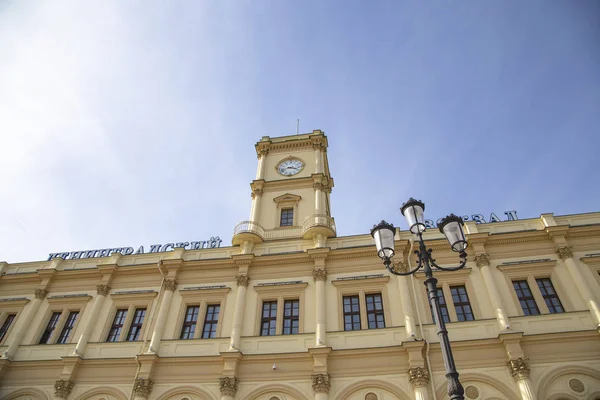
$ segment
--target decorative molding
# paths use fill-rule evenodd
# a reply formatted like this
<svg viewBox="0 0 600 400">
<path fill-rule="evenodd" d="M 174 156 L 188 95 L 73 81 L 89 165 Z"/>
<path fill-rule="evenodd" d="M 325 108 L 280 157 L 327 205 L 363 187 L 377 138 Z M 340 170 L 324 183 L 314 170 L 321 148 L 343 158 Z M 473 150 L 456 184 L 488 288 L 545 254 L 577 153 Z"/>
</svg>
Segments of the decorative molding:
<svg viewBox="0 0 600 400">
<path fill-rule="evenodd" d="M 35 289 L 34 294 L 35 294 L 35 298 L 38 299 L 42 300 L 47 296 L 48 292 L 47 290 L 43 289 Z"/>
<path fill-rule="evenodd" d="M 313 188 L 317 190 L 321 190 L 325 189 L 325 185 L 321 184 L 323 183 L 318 182 L 314 182 L 313 184 Z"/>
<path fill-rule="evenodd" d="M 564 260 L 568 258 L 573 258 L 573 254 L 572 250 L 570 246 L 559 246 L 556 251 L 558 255 L 561 260 Z"/>
<path fill-rule="evenodd" d="M 490 264 L 490 258 L 489 254 L 485 253 L 482 253 L 477 255 L 473 258 L 478 268 L 481 268 L 485 266 L 489 266 Z"/>
<path fill-rule="evenodd" d="M 530 374 L 530 369 L 528 360 L 523 358 L 519 358 L 516 360 L 509 360 L 508 365 L 509 369 L 512 376 L 515 380 L 520 380 L 528 378 Z"/>
<path fill-rule="evenodd" d="M 153 386 L 153 381 L 149 379 L 139 378 L 137 378 L 134 383 L 134 392 L 136 396 L 140 396 L 146 398 L 147 398 L 152 390 Z"/>
<path fill-rule="evenodd" d="M 105 284 L 99 284 L 97 285 L 96 286 L 98 295 L 107 296 L 111 288 L 111 287 Z"/>
<path fill-rule="evenodd" d="M 237 387 L 239 382 L 236 377 L 220 377 L 219 380 L 219 388 L 222 396 L 234 397 L 237 391 Z"/>
<path fill-rule="evenodd" d="M 581 393 L 585 391 L 585 387 L 582 381 L 578 379 L 574 378 L 572 379 L 570 379 L 568 383 L 571 390 L 572 390 L 577 393 Z"/>
<path fill-rule="evenodd" d="M 311 374 L 313 392 L 318 393 L 323 393 L 328 394 L 331 387 L 330 378 L 330 374 Z"/>
<path fill-rule="evenodd" d="M 413 387 L 414 388 L 426 387 L 429 382 L 429 374 L 426 368 L 422 367 L 413 367 L 408 370 L 409 374 L 409 380 Z"/>
<path fill-rule="evenodd" d="M 240 274 L 235 277 L 236 281 L 238 286 L 248 287 L 249 281 L 249 276 L 246 274 Z"/>
<path fill-rule="evenodd" d="M 400 273 L 405 273 L 409 271 L 407 263 L 403 262 L 404 261 L 399 261 L 391 266 L 392 271 Z"/>
<path fill-rule="evenodd" d="M 66 399 L 68 399 L 67 398 L 71 392 L 74 386 L 74 382 L 70 380 L 57 380 L 54 385 L 55 393 L 54 395 L 59 398 Z"/>
<path fill-rule="evenodd" d="M 174 279 L 165 279 L 162 286 L 163 289 L 173 292 L 176 290 L 177 286 L 177 281 Z"/>
<path fill-rule="evenodd" d="M 315 281 L 326 281 L 327 279 L 327 273 L 326 269 L 322 268 L 323 269 L 317 269 L 313 271 L 314 282 Z"/>
<path fill-rule="evenodd" d="M 374 393 L 372 392 L 370 392 L 366 394 L 364 398 L 366 400 L 378 400 L 378 396 Z"/>
<path fill-rule="evenodd" d="M 472 399 L 476 399 L 479 397 L 480 393 L 477 387 L 473 386 L 467 386 L 465 390 L 465 394 L 467 398 Z"/>
<path fill-rule="evenodd" d="M 253 189 L 251 195 L 252 199 L 254 199 L 258 196 L 262 196 L 263 192 L 263 190 L 258 188 L 254 188 L 256 189 Z"/>
</svg>

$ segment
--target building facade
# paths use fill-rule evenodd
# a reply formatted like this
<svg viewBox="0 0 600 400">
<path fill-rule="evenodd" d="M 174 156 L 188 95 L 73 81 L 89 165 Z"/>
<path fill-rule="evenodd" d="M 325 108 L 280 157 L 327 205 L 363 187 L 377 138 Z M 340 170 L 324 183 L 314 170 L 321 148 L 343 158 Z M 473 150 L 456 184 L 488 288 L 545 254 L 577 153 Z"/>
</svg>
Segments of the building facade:
<svg viewBox="0 0 600 400">
<path fill-rule="evenodd" d="M 422 274 L 412 277 L 394 276 L 385 270 L 369 234 L 338 238 L 329 203 L 333 183 L 327 157 L 327 137 L 319 130 L 311 133 L 277 138 L 263 137 L 256 145 L 258 164 L 256 179 L 251 183 L 251 217 L 235 227 L 231 247 L 206 247 L 184 243 L 146 254 L 115 249 L 87 254 L 97 257 L 85 258 L 79 252 L 55 254 L 43 262 L 0 264 L 0 398 L 11 400 L 67 399 L 72 400 L 418 400 L 447 398 L 445 371 L 436 330 L 428 304 Z M 559 216 L 544 214 L 537 218 L 489 223 L 465 223 L 469 246 L 467 268 L 454 272 L 435 271 L 456 363 L 467 399 L 556 400 L 600 399 L 600 213 Z M 451 266 L 458 261 L 444 237 L 434 228 L 424 233 L 438 264 Z M 396 268 L 415 265 L 410 232 L 396 231 Z"/>
</svg>

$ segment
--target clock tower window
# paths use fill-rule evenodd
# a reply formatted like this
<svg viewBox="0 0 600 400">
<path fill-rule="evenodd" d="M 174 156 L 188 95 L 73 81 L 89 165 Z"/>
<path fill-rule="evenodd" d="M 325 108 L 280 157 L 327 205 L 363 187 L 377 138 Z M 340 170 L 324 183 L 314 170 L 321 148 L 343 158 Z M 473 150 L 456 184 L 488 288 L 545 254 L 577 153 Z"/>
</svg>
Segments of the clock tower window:
<svg viewBox="0 0 600 400">
<path fill-rule="evenodd" d="M 294 209 L 292 208 L 282 208 L 281 211 L 280 226 L 283 227 L 289 226 L 293 226 L 293 219 Z"/>
</svg>

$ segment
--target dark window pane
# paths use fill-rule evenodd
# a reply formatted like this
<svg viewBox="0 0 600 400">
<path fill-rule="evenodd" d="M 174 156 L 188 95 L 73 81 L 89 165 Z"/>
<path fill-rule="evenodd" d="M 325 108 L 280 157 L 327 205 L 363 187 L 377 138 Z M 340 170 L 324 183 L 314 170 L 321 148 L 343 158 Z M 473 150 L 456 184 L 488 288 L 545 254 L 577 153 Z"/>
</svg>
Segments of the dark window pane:
<svg viewBox="0 0 600 400">
<path fill-rule="evenodd" d="M 60 319 L 61 313 L 59 312 L 54 312 L 51 317 L 46 328 L 43 333 L 39 343 L 42 344 L 46 344 L 49 342 L 53 332 L 55 329 L 59 319 Z"/>
<path fill-rule="evenodd" d="M 518 297 L 520 304 L 525 315 L 539 315 L 539 310 L 532 295 L 528 284 L 526 280 L 521 280 L 519 281 L 513 281 L 513 286 Z"/>
<path fill-rule="evenodd" d="M 4 338 L 14 320 L 16 316 L 15 314 L 9 314 L 0 328 L 0 340 L 1 342 Z"/>
<path fill-rule="evenodd" d="M 385 328 L 384 315 L 381 294 L 371 294 L 365 295 L 365 300 L 367 305 L 367 309 L 368 329 Z"/>
<path fill-rule="evenodd" d="M 79 313 L 78 311 L 74 311 L 69 313 L 69 315 L 62 330 L 58 340 L 57 343 L 62 344 L 67 343 L 70 335 L 74 328 L 75 323 L 77 319 Z"/>
<path fill-rule="evenodd" d="M 180 337 L 180 339 L 192 339 L 194 336 L 199 310 L 199 306 L 188 306 L 186 310 L 186 314 L 185 319 Z"/>
<path fill-rule="evenodd" d="M 468 297 L 465 286 L 454 286 L 450 288 L 451 292 L 457 316 L 458 321 L 470 321 L 475 319 L 473 315 Z"/>
<path fill-rule="evenodd" d="M 116 312 L 112 325 L 107 338 L 107 342 L 115 342 L 119 339 L 123 326 L 127 312 L 127 309 L 121 309 Z"/>
<path fill-rule="evenodd" d="M 208 305 L 202 334 L 202 338 L 215 338 L 220 310 L 220 305 Z"/>
<path fill-rule="evenodd" d="M 348 331 L 353 330 L 360 330 L 360 313 L 358 303 L 359 305 L 359 298 L 356 294 L 356 296 L 343 296 L 344 310 L 344 330 Z"/>
<path fill-rule="evenodd" d="M 449 314 L 443 291 L 441 288 L 437 288 L 437 292 L 438 300 L 440 307 L 440 311 L 442 316 L 442 320 L 446 323 L 450 322 Z M 433 310 L 430 302 L 430 309 L 432 316 L 433 322 L 436 323 L 435 314 L 434 316 Z"/>
<path fill-rule="evenodd" d="M 284 319 L 283 334 L 298 334 L 299 318 L 299 300 L 284 300 Z"/>
<path fill-rule="evenodd" d="M 548 308 L 550 313 L 560 313 L 564 312 L 564 309 L 549 278 L 541 278 L 536 280 L 538 286 Z"/>
<path fill-rule="evenodd" d="M 276 334 L 276 328 L 277 306 L 277 301 L 264 301 L 263 304 L 263 310 L 261 322 L 261 336 L 268 336 Z"/>
<path fill-rule="evenodd" d="M 126 341 L 135 341 L 139 340 L 146 312 L 146 309 L 136 309 L 134 315 L 127 337 Z"/>
<path fill-rule="evenodd" d="M 286 208 L 281 210 L 281 215 L 280 226 L 292 226 L 293 224 L 293 208 Z"/>
</svg>

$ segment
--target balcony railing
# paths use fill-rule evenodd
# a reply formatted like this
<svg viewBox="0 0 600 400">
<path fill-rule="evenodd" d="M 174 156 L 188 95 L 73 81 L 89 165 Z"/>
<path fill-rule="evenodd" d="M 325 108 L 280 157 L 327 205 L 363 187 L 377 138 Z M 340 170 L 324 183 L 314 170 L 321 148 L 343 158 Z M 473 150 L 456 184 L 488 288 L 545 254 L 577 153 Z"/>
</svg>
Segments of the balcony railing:
<svg viewBox="0 0 600 400">
<path fill-rule="evenodd" d="M 265 231 L 263 227 L 259 224 L 255 222 L 251 221 L 243 221 L 238 223 L 234 229 L 234 237 L 241 234 L 245 233 L 249 233 L 254 234 L 264 240 L 265 236 Z"/>
<path fill-rule="evenodd" d="M 307 232 L 308 230 L 313 228 L 320 227 L 329 228 L 335 235 L 336 231 L 336 228 L 334 219 L 324 214 L 316 214 L 306 218 L 303 223 L 302 228 L 303 234 Z"/>
</svg>

